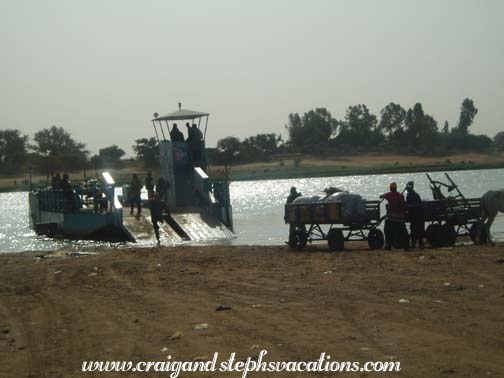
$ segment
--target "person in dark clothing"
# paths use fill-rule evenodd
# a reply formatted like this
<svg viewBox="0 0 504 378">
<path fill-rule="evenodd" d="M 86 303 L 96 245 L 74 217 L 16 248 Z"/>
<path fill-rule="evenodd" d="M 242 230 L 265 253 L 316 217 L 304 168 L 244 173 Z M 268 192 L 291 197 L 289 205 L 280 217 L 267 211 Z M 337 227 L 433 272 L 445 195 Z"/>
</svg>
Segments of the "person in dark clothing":
<svg viewBox="0 0 504 378">
<path fill-rule="evenodd" d="M 106 212 L 108 208 L 108 201 L 99 183 L 97 183 L 97 184 L 93 189 L 92 194 L 93 192 L 93 199 L 94 209 L 95 213 L 100 213 L 104 211 Z"/>
<path fill-rule="evenodd" d="M 145 185 L 146 189 L 148 192 L 148 197 L 150 198 L 154 193 L 154 179 L 152 176 L 152 171 L 148 171 L 145 181 Z"/>
<path fill-rule="evenodd" d="M 302 194 L 297 192 L 297 191 L 296 187 L 291 187 L 289 196 L 287 198 L 286 203 L 288 204 L 292 203 L 295 199 L 301 196 L 302 196 Z"/>
<path fill-rule="evenodd" d="M 297 191 L 296 187 L 291 187 L 289 196 L 287 197 L 286 204 L 290 204 L 291 203 L 297 198 L 303 195 Z M 296 232 L 297 227 L 295 223 L 290 223 L 289 232 L 289 243 L 287 244 L 290 244 L 293 239 Z M 304 225 L 301 227 L 306 231 Z M 287 216 L 287 215 L 288 214 L 284 215 Z"/>
<path fill-rule="evenodd" d="M 170 187 L 170 186 L 169 182 L 165 180 L 161 177 L 159 177 L 156 187 L 156 195 L 163 201 L 165 201 L 167 197 L 167 193 Z"/>
<path fill-rule="evenodd" d="M 196 124 L 193 124 L 191 128 L 193 137 L 192 143 L 191 147 L 194 161 L 195 160 L 201 160 L 201 152 L 203 137 L 203 135 L 201 131 L 197 126 Z"/>
<path fill-rule="evenodd" d="M 75 209 L 74 197 L 74 193 L 68 174 L 64 173 L 63 178 L 61 182 L 60 187 L 63 192 L 64 204 L 64 212 L 73 212 Z"/>
<path fill-rule="evenodd" d="M 141 191 L 142 185 L 140 179 L 139 179 L 137 174 L 133 174 L 131 184 L 130 182 L 129 194 L 129 198 L 131 206 L 131 209 L 130 214 L 133 215 L 135 204 L 137 207 L 137 215 L 138 217 L 141 213 Z"/>
<path fill-rule="evenodd" d="M 61 189 L 61 177 L 59 173 L 56 174 L 56 175 L 52 177 L 52 189 Z"/>
<path fill-rule="evenodd" d="M 172 142 L 184 142 L 184 137 L 183 133 L 179 130 L 177 124 L 174 124 L 171 131 L 170 132 L 170 137 Z"/>
<path fill-rule="evenodd" d="M 196 140 L 201 141 L 203 140 L 203 134 L 199 128 L 198 128 L 196 124 L 193 124 L 191 128 L 192 128 L 193 132 L 193 136 L 194 135 Z"/>
<path fill-rule="evenodd" d="M 187 130 L 187 137 L 186 141 L 189 145 L 190 144 L 197 138 L 195 134 L 194 136 L 194 132 L 192 128 L 191 127 L 189 122 L 187 122 L 185 126 L 186 126 Z"/>
<path fill-rule="evenodd" d="M 187 122 L 186 125 L 188 137 L 187 136 L 186 143 L 190 159 L 193 160 L 198 160 L 200 159 L 200 155 L 199 150 L 200 143 L 197 131 L 199 131 L 191 126 L 189 122 Z"/>
<path fill-rule="evenodd" d="M 411 181 L 407 183 L 406 190 L 407 190 L 406 201 L 406 207 L 408 215 L 410 222 L 410 231 L 411 247 L 415 249 L 417 241 L 418 241 L 420 249 L 424 249 L 425 224 L 422 203 L 421 199 L 419 195 L 414 189 L 414 183 L 415 182 Z"/>
<path fill-rule="evenodd" d="M 386 199 L 388 203 L 386 207 L 386 218 L 384 227 L 386 243 L 385 249 L 390 249 L 393 247 L 402 247 L 406 250 L 409 249 L 409 244 L 408 235 L 405 224 L 405 203 L 403 195 L 397 192 L 397 184 L 393 181 L 389 187 L 391 191 L 382 195 L 379 198 Z"/>
<path fill-rule="evenodd" d="M 158 244 L 160 243 L 160 239 L 159 228 L 158 222 L 163 223 L 163 212 L 166 212 L 167 215 L 170 216 L 170 212 L 169 207 L 164 201 L 160 200 L 158 194 L 153 194 L 149 200 L 149 206 L 151 214 L 151 220 L 154 230 Z"/>
</svg>

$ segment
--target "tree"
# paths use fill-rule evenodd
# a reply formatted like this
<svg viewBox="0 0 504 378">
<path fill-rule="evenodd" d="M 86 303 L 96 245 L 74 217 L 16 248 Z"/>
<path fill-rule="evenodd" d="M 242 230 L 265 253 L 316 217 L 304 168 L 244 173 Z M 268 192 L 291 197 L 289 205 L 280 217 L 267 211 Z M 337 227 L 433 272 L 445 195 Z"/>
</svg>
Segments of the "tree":
<svg viewBox="0 0 504 378">
<path fill-rule="evenodd" d="M 303 137 L 304 133 L 302 120 L 298 113 L 290 113 L 288 117 L 288 123 L 285 127 L 289 134 L 289 142 L 292 147 L 296 150 L 300 149 L 304 146 Z"/>
<path fill-rule="evenodd" d="M 446 119 L 442 130 L 442 131 L 444 134 L 448 134 L 449 132 L 449 124 L 447 120 Z"/>
<path fill-rule="evenodd" d="M 281 136 L 274 133 L 270 133 L 268 134 L 257 134 L 256 136 L 252 136 L 245 139 L 242 144 L 242 152 L 247 160 L 250 159 L 252 160 L 257 159 L 269 159 L 274 154 L 278 153 L 279 144 L 280 144 L 282 140 Z"/>
<path fill-rule="evenodd" d="M 28 137 L 21 134 L 19 130 L 8 129 L 6 130 L 0 130 L 0 170 L 3 172 L 14 172 L 18 171 L 21 165 L 26 161 L 27 155 L 26 145 Z"/>
<path fill-rule="evenodd" d="M 326 147 L 331 136 L 337 129 L 338 123 L 325 108 L 315 108 L 317 109 L 306 112 L 301 118 L 297 113 L 289 115 L 289 123 L 286 127 L 289 133 L 289 140 L 293 148 L 298 151 L 305 150 L 311 152 L 316 148 Z"/>
<path fill-rule="evenodd" d="M 52 126 L 35 133 L 34 138 L 35 144 L 31 146 L 35 153 L 38 155 L 45 170 L 53 171 L 55 169 L 71 169 L 82 168 L 86 163 L 89 152 L 85 148 L 85 144 L 75 141 L 67 131 L 61 127 Z"/>
<path fill-rule="evenodd" d="M 504 151 L 504 132 L 500 132 L 496 134 L 494 138 L 494 144 L 497 150 Z"/>
<path fill-rule="evenodd" d="M 406 137 L 409 145 L 416 148 L 425 149 L 426 147 L 431 145 L 437 133 L 437 121 L 431 116 L 425 113 L 421 103 L 416 103 L 413 108 L 407 111 L 405 122 L 406 130 Z"/>
<path fill-rule="evenodd" d="M 116 145 L 113 145 L 108 147 L 100 149 L 98 155 L 101 161 L 101 164 L 106 165 L 116 165 L 125 154 L 124 150 L 123 150 Z"/>
<path fill-rule="evenodd" d="M 132 146 L 138 159 L 143 161 L 144 167 L 148 169 L 155 168 L 158 164 L 159 150 L 158 143 L 157 139 L 153 137 L 148 139 L 146 138 L 142 138 L 134 141 L 136 144 Z"/>
<path fill-rule="evenodd" d="M 404 122 L 406 118 L 406 111 L 398 104 L 392 102 L 382 109 L 380 113 L 381 117 L 380 121 L 378 125 L 378 129 L 387 134 L 390 138 L 396 131 L 400 129 L 404 126 Z"/>
<path fill-rule="evenodd" d="M 366 105 L 360 104 L 359 105 L 351 106 L 347 109 L 344 120 L 339 122 L 340 132 L 337 138 L 337 141 L 342 144 L 357 146 L 372 146 L 374 147 L 382 143 L 385 138 L 377 126 L 377 117 L 369 111 Z"/>
<path fill-rule="evenodd" d="M 88 152 L 85 149 L 85 144 L 76 142 L 66 130 L 61 127 L 54 126 L 44 129 L 35 133 L 34 139 L 36 143 L 32 147 L 35 152 L 43 156 L 57 156 L 65 154 L 79 154 L 87 155 Z"/>
<path fill-rule="evenodd" d="M 473 123 L 474 119 L 478 112 L 478 109 L 474 105 L 473 100 L 466 98 L 462 103 L 460 109 L 460 113 L 459 122 L 456 131 L 464 134 L 468 134 L 468 130 L 469 126 Z"/>
<path fill-rule="evenodd" d="M 345 129 L 353 130 L 363 135 L 368 133 L 375 129 L 377 125 L 377 117 L 369 111 L 366 105 L 362 104 L 358 104 L 360 105 L 350 106 L 347 110 L 345 116 L 345 120 L 340 126 Z"/>
<path fill-rule="evenodd" d="M 241 142 L 238 138 L 230 136 L 219 140 L 217 144 L 217 148 L 219 152 L 219 162 L 227 166 L 229 166 L 239 161 L 241 157 L 240 157 L 242 146 Z"/>
</svg>

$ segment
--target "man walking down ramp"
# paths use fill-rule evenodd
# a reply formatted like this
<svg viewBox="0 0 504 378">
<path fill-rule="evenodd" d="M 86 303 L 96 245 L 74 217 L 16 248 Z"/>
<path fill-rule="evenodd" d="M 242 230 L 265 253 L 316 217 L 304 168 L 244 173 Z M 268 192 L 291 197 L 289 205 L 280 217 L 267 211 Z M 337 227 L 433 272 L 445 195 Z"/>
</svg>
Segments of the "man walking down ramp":
<svg viewBox="0 0 504 378">
<path fill-rule="evenodd" d="M 149 200 L 149 206 L 151 214 L 151 220 L 154 230 L 158 244 L 160 244 L 160 238 L 159 227 L 158 222 L 163 223 L 163 211 L 171 218 L 169 207 L 165 202 L 160 200 L 158 194 L 152 194 Z"/>
</svg>

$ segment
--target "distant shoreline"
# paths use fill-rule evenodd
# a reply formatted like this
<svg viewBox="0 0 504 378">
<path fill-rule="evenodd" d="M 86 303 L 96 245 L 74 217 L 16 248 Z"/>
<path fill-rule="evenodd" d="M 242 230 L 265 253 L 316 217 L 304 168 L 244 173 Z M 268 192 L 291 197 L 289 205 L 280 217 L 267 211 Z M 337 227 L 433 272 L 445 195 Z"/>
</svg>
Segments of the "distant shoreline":
<svg viewBox="0 0 504 378">
<path fill-rule="evenodd" d="M 310 156 L 292 156 L 278 157 L 271 161 L 236 165 L 230 168 L 230 181 L 244 181 L 305 178 L 320 177 L 336 177 L 364 175 L 427 172 L 492 169 L 504 168 L 504 153 L 495 153 L 493 154 L 472 154 L 437 157 L 411 156 L 405 155 L 364 155 L 322 158 Z M 104 169 L 99 171 L 109 171 L 116 181 L 117 187 L 128 183 L 132 173 L 139 173 L 142 179 L 147 170 L 137 165 L 131 164 L 120 169 Z M 0 192 L 29 191 L 28 175 L 14 177 L 0 177 Z M 222 175 L 223 167 L 217 166 L 210 166 L 210 177 L 218 177 Z M 34 175 L 33 179 L 34 187 L 42 187 L 46 177 L 41 175 Z M 84 172 L 73 172 L 69 174 L 73 183 L 82 180 L 84 176 Z M 94 172 L 87 171 L 87 177 L 94 177 Z M 159 175 L 158 171 L 153 170 L 154 178 Z M 17 184 L 13 185 L 15 179 Z"/>
<path fill-rule="evenodd" d="M 463 165 L 454 164 L 450 165 L 435 165 L 394 167 L 350 169 L 333 169 L 321 170 L 306 168 L 301 168 L 296 171 L 274 172 L 266 172 L 255 174 L 244 174 L 231 172 L 231 181 L 247 181 L 264 180 L 309 178 L 320 177 L 340 177 L 349 176 L 372 175 L 388 174 L 407 173 L 430 172 L 437 172 L 442 171 L 444 172 L 470 170 L 499 169 L 504 168 L 504 163 L 499 164 Z"/>
</svg>

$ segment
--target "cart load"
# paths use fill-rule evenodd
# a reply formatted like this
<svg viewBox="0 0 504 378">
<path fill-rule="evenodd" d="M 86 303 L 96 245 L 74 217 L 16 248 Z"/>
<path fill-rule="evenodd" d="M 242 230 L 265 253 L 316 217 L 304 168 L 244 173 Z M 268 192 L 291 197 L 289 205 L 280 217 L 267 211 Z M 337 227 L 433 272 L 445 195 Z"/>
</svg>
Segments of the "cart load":
<svg viewBox="0 0 504 378">
<path fill-rule="evenodd" d="M 345 241 L 362 240 L 367 240 L 371 248 L 376 249 L 383 247 L 384 241 L 383 233 L 377 227 L 380 222 L 380 201 L 367 201 L 358 194 L 342 191 L 335 193 L 329 194 L 324 197 L 310 196 L 299 197 L 289 204 L 285 204 L 285 222 L 290 224 L 289 240 L 288 244 L 294 249 L 303 249 L 307 242 L 318 241 L 322 240 L 327 241 L 331 250 L 343 250 Z"/>
<path fill-rule="evenodd" d="M 339 192 L 325 197 L 315 196 L 304 196 L 296 198 L 293 202 L 286 207 L 286 219 L 290 223 L 306 224 L 315 222 L 324 223 L 348 223 L 365 221 L 369 218 L 366 209 L 366 202 L 360 195 L 347 192 Z"/>
</svg>

